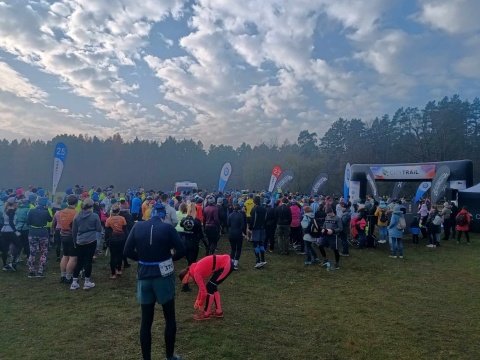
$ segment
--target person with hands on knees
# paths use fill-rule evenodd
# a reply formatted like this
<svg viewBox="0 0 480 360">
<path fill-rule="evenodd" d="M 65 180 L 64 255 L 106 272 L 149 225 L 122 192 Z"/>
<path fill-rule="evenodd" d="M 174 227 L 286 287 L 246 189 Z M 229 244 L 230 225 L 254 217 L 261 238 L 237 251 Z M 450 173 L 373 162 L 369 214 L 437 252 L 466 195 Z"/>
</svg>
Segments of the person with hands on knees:
<svg viewBox="0 0 480 360">
<path fill-rule="evenodd" d="M 189 283 L 197 283 L 199 291 L 194 307 L 202 312 L 193 316 L 194 320 L 207 320 L 213 317 L 220 318 L 224 317 L 221 305 L 220 295 L 218 291 L 218 286 L 234 271 L 234 265 L 229 255 L 210 255 L 205 257 L 196 263 L 191 264 L 187 269 L 183 270 L 178 274 L 184 284 Z M 214 302 L 217 310 L 213 311 L 210 310 Z M 206 286 L 205 284 L 205 278 L 211 276 Z"/>
<path fill-rule="evenodd" d="M 343 230 L 343 226 L 342 221 L 338 216 L 336 216 L 331 206 L 327 206 L 325 211 L 327 216 L 326 216 L 321 233 L 322 235 L 319 248 L 320 252 L 324 259 L 321 266 L 326 266 L 328 271 L 330 268 L 330 263 L 327 258 L 325 248 L 330 248 L 334 251 L 335 259 L 334 270 L 340 270 L 339 266 L 340 254 L 338 249 L 341 245 L 340 235 Z"/>
<path fill-rule="evenodd" d="M 173 262 L 179 260 L 185 256 L 185 247 L 173 225 L 164 221 L 167 214 L 165 207 L 160 201 L 153 205 L 150 220 L 137 223 L 130 232 L 124 248 L 124 256 L 138 262 L 138 268 L 137 297 L 141 305 L 141 317 L 140 340 L 143 360 L 151 360 L 151 330 L 154 318 L 155 302 L 161 304 L 165 320 L 165 331 L 164 336 L 167 360 L 180 360 L 182 356 L 174 355 L 174 350 L 176 335 L 175 304 L 174 300 L 175 294 L 175 278 Z"/>
</svg>

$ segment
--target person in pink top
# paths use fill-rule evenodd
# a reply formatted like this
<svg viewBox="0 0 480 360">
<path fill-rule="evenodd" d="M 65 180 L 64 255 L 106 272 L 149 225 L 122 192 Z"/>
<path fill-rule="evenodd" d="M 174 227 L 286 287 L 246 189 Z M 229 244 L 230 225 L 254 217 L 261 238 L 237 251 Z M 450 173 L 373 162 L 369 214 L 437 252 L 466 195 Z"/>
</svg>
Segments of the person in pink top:
<svg viewBox="0 0 480 360">
<path fill-rule="evenodd" d="M 301 251 L 298 253 L 304 255 L 304 251 L 303 232 L 301 225 L 302 215 L 302 210 L 300 206 L 297 202 L 296 199 L 292 199 L 290 209 L 292 216 L 292 220 L 290 226 L 290 235 L 293 246 L 296 251 L 299 247 Z"/>
<path fill-rule="evenodd" d="M 233 262 L 229 255 L 209 255 L 197 262 L 192 264 L 186 269 L 179 273 L 179 277 L 183 284 L 192 283 L 196 283 L 200 289 L 195 303 L 193 307 L 202 311 L 192 317 L 196 320 L 207 320 L 213 317 L 220 318 L 224 317 L 220 299 L 220 295 L 217 288 L 234 270 Z M 210 310 L 214 302 L 216 307 L 215 311 Z M 211 277 L 206 286 L 205 279 L 211 275 Z"/>
</svg>

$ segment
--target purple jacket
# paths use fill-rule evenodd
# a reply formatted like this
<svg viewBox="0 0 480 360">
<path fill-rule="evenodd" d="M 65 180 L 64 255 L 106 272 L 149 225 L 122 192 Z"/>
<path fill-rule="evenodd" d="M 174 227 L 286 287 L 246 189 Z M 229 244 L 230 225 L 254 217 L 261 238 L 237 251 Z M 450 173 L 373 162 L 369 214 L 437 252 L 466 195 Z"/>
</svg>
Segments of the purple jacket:
<svg viewBox="0 0 480 360">
<path fill-rule="evenodd" d="M 209 205 L 204 208 L 203 212 L 204 222 L 205 226 L 214 227 L 219 227 L 220 225 L 218 213 L 218 208 L 214 205 Z"/>
</svg>

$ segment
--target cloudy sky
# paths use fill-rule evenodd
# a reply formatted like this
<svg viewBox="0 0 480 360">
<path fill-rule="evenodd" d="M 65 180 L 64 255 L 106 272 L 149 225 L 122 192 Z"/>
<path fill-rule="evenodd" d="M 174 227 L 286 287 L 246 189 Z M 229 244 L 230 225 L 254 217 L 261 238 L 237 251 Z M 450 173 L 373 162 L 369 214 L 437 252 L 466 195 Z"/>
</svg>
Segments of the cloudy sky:
<svg viewBox="0 0 480 360">
<path fill-rule="evenodd" d="M 478 94 L 480 75 L 480 0 L 202 0 L 192 1 L 170 0 L 72 0 L 53 1 L 0 0 L 0 138 L 16 138 L 49 139 L 59 133 L 85 133 L 106 137 L 118 132 L 128 139 L 139 138 L 161 140 L 170 135 L 180 138 L 193 138 L 208 144 L 228 143 L 237 146 L 243 141 L 253 144 L 276 138 L 294 140 L 303 128 L 323 134 L 338 117 L 370 119 L 394 111 L 401 106 L 423 106 L 428 101 L 457 93 L 463 98 L 472 100 Z"/>
</svg>

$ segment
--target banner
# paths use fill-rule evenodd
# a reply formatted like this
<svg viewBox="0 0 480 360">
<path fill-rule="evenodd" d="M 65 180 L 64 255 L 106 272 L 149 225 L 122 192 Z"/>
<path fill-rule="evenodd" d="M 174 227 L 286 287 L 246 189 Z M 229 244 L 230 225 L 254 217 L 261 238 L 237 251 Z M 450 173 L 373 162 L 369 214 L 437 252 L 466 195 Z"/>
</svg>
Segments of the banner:
<svg viewBox="0 0 480 360">
<path fill-rule="evenodd" d="M 350 200 L 353 204 L 354 201 L 358 201 L 360 198 L 360 181 L 352 181 L 351 179 L 350 184 L 349 190 L 350 196 Z"/>
<path fill-rule="evenodd" d="M 436 205 L 439 200 L 445 195 L 445 190 L 447 186 L 447 181 L 450 175 L 450 169 L 447 165 L 442 165 L 436 172 L 435 176 L 432 181 L 431 189 L 431 204 Z"/>
<path fill-rule="evenodd" d="M 224 191 L 225 188 L 230 176 L 232 171 L 232 167 L 230 163 L 228 162 L 223 165 L 220 175 L 218 190 L 220 191 Z"/>
<path fill-rule="evenodd" d="M 419 186 L 414 200 L 414 204 L 418 202 L 423 195 L 431 188 L 431 182 L 422 182 Z"/>
<path fill-rule="evenodd" d="M 67 151 L 66 147 L 64 143 L 57 143 L 56 148 L 55 146 L 54 160 L 53 175 L 52 196 L 56 194 L 56 190 L 62 174 L 67 153 Z"/>
<path fill-rule="evenodd" d="M 450 186 L 448 186 L 452 189 L 460 190 L 464 190 L 467 188 L 466 184 L 466 180 L 454 180 L 450 181 Z"/>
<path fill-rule="evenodd" d="M 393 189 L 392 194 L 392 199 L 397 199 L 405 183 L 406 182 L 396 182 Z"/>
<path fill-rule="evenodd" d="M 347 201 L 348 199 L 350 186 L 351 172 L 351 167 L 350 163 L 347 163 L 346 165 L 344 179 L 344 200 Z"/>
<path fill-rule="evenodd" d="M 281 174 L 277 180 L 273 190 L 277 193 L 279 189 L 283 191 L 294 178 L 294 174 L 292 170 L 286 170 L 281 173 Z"/>
<path fill-rule="evenodd" d="M 311 195 L 313 196 L 319 194 L 320 190 L 325 186 L 328 181 L 328 174 L 324 173 L 320 173 L 317 177 L 312 184 Z"/>
<path fill-rule="evenodd" d="M 369 168 L 366 172 L 366 177 L 367 181 L 370 186 L 372 193 L 373 198 L 378 201 L 380 201 L 381 200 L 376 186 L 375 177 L 373 173 L 371 168 Z"/>
<path fill-rule="evenodd" d="M 272 191 L 274 188 L 275 184 L 277 181 L 277 180 L 282 173 L 282 170 L 280 166 L 274 166 L 271 177 L 268 189 L 268 192 L 272 192 Z"/>
<path fill-rule="evenodd" d="M 370 167 L 375 179 L 382 180 L 421 180 L 432 179 L 435 175 L 436 165 L 432 164 L 428 164 L 424 165 L 411 165 L 389 166 L 374 166 Z"/>
</svg>

